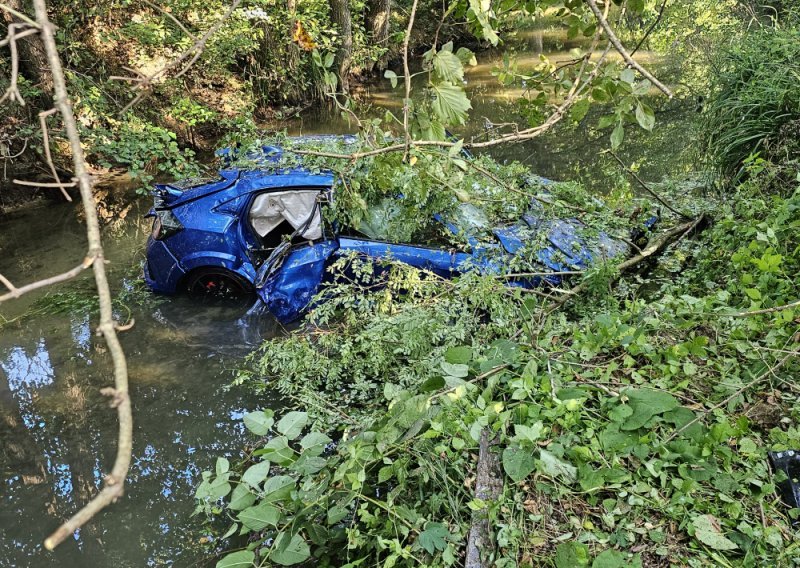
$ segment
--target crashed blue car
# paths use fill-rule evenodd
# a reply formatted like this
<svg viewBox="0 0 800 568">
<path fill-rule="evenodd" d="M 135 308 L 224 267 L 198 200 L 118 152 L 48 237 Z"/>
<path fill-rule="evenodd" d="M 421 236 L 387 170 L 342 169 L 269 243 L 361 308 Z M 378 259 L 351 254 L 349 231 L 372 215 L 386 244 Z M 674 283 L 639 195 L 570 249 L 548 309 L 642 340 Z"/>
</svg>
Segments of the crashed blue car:
<svg viewBox="0 0 800 568">
<path fill-rule="evenodd" d="M 203 299 L 253 302 L 256 295 L 279 321 L 286 323 L 301 317 L 328 276 L 327 266 L 343 255 L 355 254 L 362 257 L 403 262 L 447 278 L 475 269 L 488 273 L 500 273 L 503 257 L 512 257 L 523 250 L 533 231 L 546 238 L 536 249 L 534 262 L 539 272 L 552 274 L 514 279 L 509 284 L 526 287 L 560 284 L 563 272 L 586 269 L 597 260 L 629 254 L 629 244 L 600 231 L 590 239 L 583 235 L 583 224 L 575 219 L 546 219 L 535 201 L 516 223 L 501 227 L 491 226 L 479 208 L 462 202 L 454 211 L 460 222 L 435 216 L 443 230 L 462 237 L 469 244 L 461 250 L 448 245 L 436 246 L 391 242 L 381 232 L 380 219 L 392 214 L 392 203 L 377 204 L 366 222 L 356 229 L 341 227 L 326 220 L 323 210 L 335 196 L 335 181 L 333 173 L 311 171 L 301 167 L 286 168 L 224 166 L 216 180 L 186 180 L 154 187 L 155 204 L 149 215 L 154 217 L 144 268 L 144 281 L 154 292 L 168 294 L 184 292 Z M 262 147 L 262 163 L 277 162 L 283 150 L 279 146 Z M 655 216 L 644 224 L 648 228 L 655 224 Z"/>
</svg>

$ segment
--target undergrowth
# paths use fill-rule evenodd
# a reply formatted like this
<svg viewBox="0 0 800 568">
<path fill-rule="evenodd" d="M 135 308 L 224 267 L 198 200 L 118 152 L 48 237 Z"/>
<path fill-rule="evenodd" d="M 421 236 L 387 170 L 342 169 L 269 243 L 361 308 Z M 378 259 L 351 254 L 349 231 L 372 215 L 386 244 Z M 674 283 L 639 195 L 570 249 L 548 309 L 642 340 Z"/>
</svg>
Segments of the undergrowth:
<svg viewBox="0 0 800 568">
<path fill-rule="evenodd" d="M 230 527 L 225 536 L 242 548 L 221 559 L 220 566 L 257 559 L 274 564 L 312 563 L 322 566 L 459 566 L 473 514 L 487 514 L 497 547 L 491 553 L 494 566 L 618 567 L 629 566 L 797 566 L 800 544 L 791 524 L 800 511 L 787 509 L 778 499 L 765 452 L 800 446 L 800 409 L 791 375 L 797 372 L 800 323 L 796 308 L 751 315 L 746 312 L 786 305 L 798 298 L 800 190 L 794 181 L 781 196 L 771 190 L 767 165 L 737 190 L 736 199 L 714 202 L 712 227 L 677 244 L 661 259 L 646 287 L 638 275 L 624 275 L 619 287 L 597 286 L 562 310 L 547 314 L 547 299 L 502 287 L 495 278 L 468 275 L 452 282 L 430 279 L 407 268 L 396 268 L 388 286 L 369 292 L 362 285 L 344 284 L 309 316 L 306 327 L 286 338 L 264 344 L 244 382 L 276 386 L 303 408 L 276 418 L 270 410 L 247 413 L 244 424 L 257 436 L 248 455 L 233 467 L 222 458 L 197 490 L 198 508 Z M 486 429 L 502 462 L 504 489 L 497 503 L 474 497 L 478 439 Z"/>
</svg>

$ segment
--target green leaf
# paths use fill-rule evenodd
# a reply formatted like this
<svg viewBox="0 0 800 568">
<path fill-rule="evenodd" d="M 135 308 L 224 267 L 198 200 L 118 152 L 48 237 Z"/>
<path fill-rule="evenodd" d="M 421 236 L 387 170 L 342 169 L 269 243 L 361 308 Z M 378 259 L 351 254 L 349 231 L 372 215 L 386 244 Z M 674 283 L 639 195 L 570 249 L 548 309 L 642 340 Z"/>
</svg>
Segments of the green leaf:
<svg viewBox="0 0 800 568">
<path fill-rule="evenodd" d="M 218 457 L 216 463 L 216 473 L 218 476 L 227 473 L 230 469 L 229 460 L 223 457 Z"/>
<path fill-rule="evenodd" d="M 249 489 L 247 485 L 239 484 L 234 489 L 232 493 L 228 508 L 235 511 L 244 509 L 251 506 L 255 501 L 256 497 Z"/>
<path fill-rule="evenodd" d="M 620 80 L 628 84 L 633 84 L 635 80 L 635 73 L 631 68 L 626 68 L 621 72 L 620 76 Z"/>
<path fill-rule="evenodd" d="M 271 409 L 268 411 L 256 411 L 248 413 L 244 417 L 244 423 L 247 429 L 257 436 L 264 436 L 268 433 L 274 422 Z"/>
<path fill-rule="evenodd" d="M 489 41 L 495 47 L 499 41 L 499 37 L 492 26 L 489 20 L 488 11 L 490 8 L 490 3 L 485 3 L 488 8 L 484 9 L 484 3 L 480 0 L 469 0 L 470 9 L 473 13 L 475 18 L 481 27 L 482 34 L 485 40 Z"/>
<path fill-rule="evenodd" d="M 303 454 L 314 456 L 318 456 L 322 454 L 325 448 L 332 440 L 327 436 L 319 432 L 310 432 L 300 440 L 300 446 L 304 449 Z"/>
<path fill-rule="evenodd" d="M 285 415 L 278 423 L 276 427 L 277 431 L 286 436 L 290 440 L 294 439 L 299 436 L 308 421 L 308 415 L 306 412 L 292 411 Z"/>
<path fill-rule="evenodd" d="M 542 421 L 538 421 L 531 426 L 519 424 L 514 425 L 515 432 L 514 441 L 520 442 L 518 441 L 536 442 L 541 436 L 543 429 L 543 425 Z"/>
<path fill-rule="evenodd" d="M 268 526 L 277 526 L 281 515 L 279 509 L 266 503 L 261 503 L 259 505 L 247 508 L 239 513 L 238 519 L 244 526 L 253 531 L 259 531 Z"/>
<path fill-rule="evenodd" d="M 584 544 L 573 541 L 560 543 L 556 548 L 554 560 L 556 568 L 577 568 L 589 566 L 589 548 Z"/>
<path fill-rule="evenodd" d="M 425 530 L 420 533 L 418 539 L 419 544 L 430 554 L 434 554 L 436 550 L 444 550 L 447 544 L 447 538 L 450 534 L 447 528 L 440 523 L 434 522 L 429 522 L 426 526 Z"/>
<path fill-rule="evenodd" d="M 432 105 L 433 112 L 444 124 L 463 124 L 466 120 L 468 111 L 472 108 L 471 104 L 462 87 L 446 84 L 430 85 L 435 95 Z"/>
<path fill-rule="evenodd" d="M 525 478 L 534 470 L 536 462 L 531 451 L 514 446 L 509 446 L 502 452 L 502 462 L 504 471 L 514 482 L 518 482 Z"/>
<path fill-rule="evenodd" d="M 758 289 L 754 288 L 746 288 L 744 290 L 746 294 L 750 299 L 755 300 L 760 300 L 762 299 L 762 295 L 760 291 Z"/>
<path fill-rule="evenodd" d="M 255 554 L 253 551 L 245 550 L 243 551 L 238 551 L 227 555 L 217 562 L 216 568 L 235 568 L 252 567 L 255 559 Z"/>
<path fill-rule="evenodd" d="M 553 477 L 559 477 L 568 482 L 574 482 L 577 477 L 577 468 L 570 464 L 560 459 L 547 450 L 541 449 L 538 463 L 542 472 Z"/>
<path fill-rule="evenodd" d="M 468 376 L 469 372 L 469 367 L 464 364 L 452 364 L 445 361 L 441 362 L 441 367 L 445 374 L 445 375 L 454 377 L 459 378 L 463 378 Z"/>
<path fill-rule="evenodd" d="M 625 420 L 621 427 L 622 430 L 635 430 L 645 425 L 653 416 L 667 412 L 676 408 L 679 406 L 678 400 L 670 394 L 665 392 L 653 389 L 629 389 L 624 392 L 633 411 L 630 417 Z"/>
<path fill-rule="evenodd" d="M 393 89 L 397 87 L 398 82 L 398 78 L 395 72 L 387 69 L 384 74 L 384 78 L 389 79 L 392 87 Z"/>
<path fill-rule="evenodd" d="M 572 107 L 571 112 L 571 116 L 572 120 L 576 122 L 580 122 L 586 115 L 591 105 L 591 102 L 587 97 L 576 102 Z"/>
<path fill-rule="evenodd" d="M 256 489 L 259 489 L 260 484 L 266 479 L 269 473 L 270 467 L 269 461 L 263 461 L 249 467 L 242 476 L 241 480 L 246 484 Z"/>
<path fill-rule="evenodd" d="M 276 563 L 284 566 L 288 566 L 300 563 L 310 557 L 310 550 L 308 545 L 301 536 L 296 534 L 290 537 L 288 533 L 282 533 L 276 540 L 275 548 L 268 558 Z"/>
<path fill-rule="evenodd" d="M 333 65 L 335 58 L 335 54 L 332 52 L 328 52 L 325 56 L 323 63 L 324 68 L 329 68 Z"/>
<path fill-rule="evenodd" d="M 283 475 L 269 478 L 264 485 L 263 492 L 264 494 L 262 498 L 263 502 L 272 502 L 280 500 L 290 495 L 295 486 L 295 480 L 291 477 Z"/>
<path fill-rule="evenodd" d="M 262 450 L 259 450 L 259 454 L 263 455 L 265 459 L 280 465 L 288 465 L 294 458 L 294 452 L 288 445 L 288 440 L 284 435 L 271 439 Z"/>
<path fill-rule="evenodd" d="M 612 133 L 610 138 L 611 142 L 612 149 L 615 150 L 619 148 L 623 141 L 624 137 L 624 130 L 622 122 L 618 122 Z"/>
<path fill-rule="evenodd" d="M 444 357 L 447 362 L 453 364 L 467 364 L 471 361 L 473 354 L 472 348 L 467 346 L 458 346 L 447 349 L 444 354 Z"/>
<path fill-rule="evenodd" d="M 636 113 L 636 118 L 640 126 L 647 131 L 652 131 L 655 124 L 655 118 L 654 111 L 647 105 L 641 102 L 637 104 L 635 115 Z"/>
<path fill-rule="evenodd" d="M 469 49 L 464 47 L 461 47 L 456 51 L 456 55 L 459 59 L 463 65 L 477 66 L 477 60 L 474 53 Z"/>
<path fill-rule="evenodd" d="M 739 548 L 736 544 L 724 536 L 721 530 L 720 523 L 718 519 L 712 515 L 706 514 L 694 518 L 692 522 L 695 532 L 695 536 L 699 541 L 713 549 L 718 550 L 733 550 Z"/>
<path fill-rule="evenodd" d="M 441 80 L 455 84 L 463 82 L 464 72 L 462 64 L 459 58 L 451 51 L 445 51 L 444 48 L 433 56 L 433 65 L 434 71 Z"/>
</svg>

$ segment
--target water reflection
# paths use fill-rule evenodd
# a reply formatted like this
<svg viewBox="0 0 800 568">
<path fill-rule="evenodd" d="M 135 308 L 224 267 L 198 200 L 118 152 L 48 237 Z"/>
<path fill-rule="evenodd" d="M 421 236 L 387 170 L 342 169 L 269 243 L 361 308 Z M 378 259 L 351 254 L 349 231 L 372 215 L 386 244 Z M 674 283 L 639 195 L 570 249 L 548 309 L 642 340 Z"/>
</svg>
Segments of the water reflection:
<svg viewBox="0 0 800 568">
<path fill-rule="evenodd" d="M 51 554 L 43 550 L 41 542 L 52 529 L 95 494 L 115 457 L 116 415 L 97 392 L 112 379 L 105 345 L 95 337 L 92 319 L 80 308 L 63 315 L 45 315 L 4 326 L 0 335 L 0 566 L 70 566 L 80 567 L 189 565 L 206 557 L 199 518 L 190 518 L 193 507 L 192 494 L 203 469 L 211 466 L 218 455 L 236 456 L 247 440 L 240 418 L 249 410 L 273 404 L 271 400 L 258 399 L 243 389 L 225 389 L 242 357 L 261 337 L 281 331 L 274 321 L 258 313 L 232 313 L 220 308 L 203 308 L 179 298 L 131 311 L 137 325 L 121 337 L 128 358 L 135 420 L 134 451 L 125 498 Z M 136 224 L 109 241 L 117 282 L 129 269 L 121 266 L 135 258 L 142 243 Z M 34 210 L 3 223 L 1 230 L 13 233 L 35 223 L 40 215 Z M 39 232 L 39 239 L 59 239 L 52 230 Z M 78 222 L 74 216 L 63 226 L 72 234 Z M 73 241 L 72 256 L 81 254 L 81 241 Z M 27 280 L 38 276 L 26 273 L 14 275 Z"/>
</svg>

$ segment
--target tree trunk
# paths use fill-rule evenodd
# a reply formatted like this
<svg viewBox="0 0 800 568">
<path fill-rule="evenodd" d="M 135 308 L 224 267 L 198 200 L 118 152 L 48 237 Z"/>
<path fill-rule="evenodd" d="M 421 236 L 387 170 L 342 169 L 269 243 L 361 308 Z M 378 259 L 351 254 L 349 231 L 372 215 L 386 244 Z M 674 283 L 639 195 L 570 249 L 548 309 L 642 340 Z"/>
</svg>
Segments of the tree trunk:
<svg viewBox="0 0 800 568">
<path fill-rule="evenodd" d="M 44 92 L 42 99 L 48 101 L 52 98 L 53 88 L 53 81 L 47 60 L 44 46 L 38 33 L 23 38 L 17 41 L 21 74 Z M 22 0 L 5 0 L 5 4 L 12 9 L 22 13 L 30 13 L 26 2 Z M 4 11 L 3 12 L 6 24 L 19 23 L 23 21 Z"/>
<path fill-rule="evenodd" d="M 345 93 L 349 93 L 349 77 L 351 65 L 353 45 L 351 15 L 348 0 L 330 0 L 331 16 L 332 21 L 338 27 L 340 40 L 335 61 L 339 78 L 339 92 Z"/>
<path fill-rule="evenodd" d="M 366 68 L 367 73 L 371 73 L 376 68 L 381 71 L 386 69 L 388 61 L 388 52 L 389 26 L 391 10 L 391 0 L 370 0 L 367 24 L 368 31 L 371 33 L 374 44 L 384 50 L 382 55 L 374 61 L 369 62 Z"/>
</svg>

